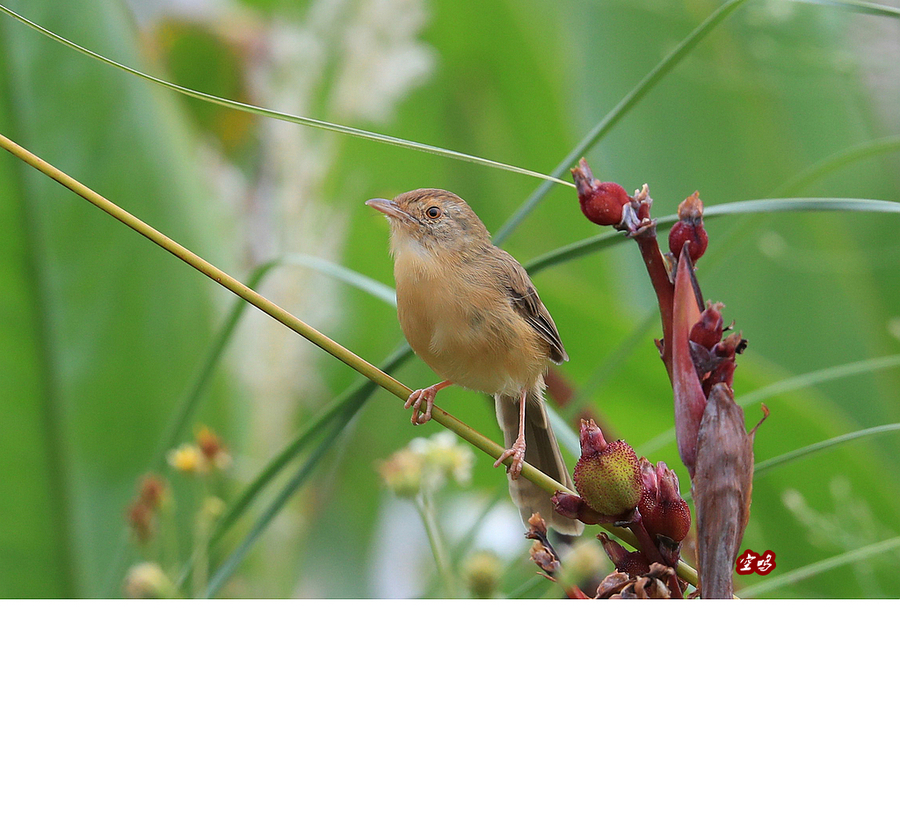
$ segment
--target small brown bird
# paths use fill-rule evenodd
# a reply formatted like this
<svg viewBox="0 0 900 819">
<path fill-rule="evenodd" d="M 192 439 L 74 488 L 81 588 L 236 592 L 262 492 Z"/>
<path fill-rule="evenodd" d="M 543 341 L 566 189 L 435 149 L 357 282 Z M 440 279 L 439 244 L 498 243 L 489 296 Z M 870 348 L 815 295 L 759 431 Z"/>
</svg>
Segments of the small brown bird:
<svg viewBox="0 0 900 819">
<path fill-rule="evenodd" d="M 510 254 L 492 244 L 489 232 L 464 199 L 441 189 L 417 189 L 391 199 L 371 199 L 365 203 L 386 215 L 390 223 L 399 323 L 412 349 L 444 380 L 412 393 L 405 405 L 413 408 L 412 424 L 430 421 L 436 393 L 451 384 L 494 395 L 498 419 L 508 448 L 494 466 L 512 456 L 509 472 L 511 494 L 525 520 L 538 511 L 551 526 L 565 534 L 579 534 L 583 524 L 554 513 L 549 494 L 527 481 L 517 481 L 524 460 L 570 488 L 574 488 L 550 426 L 543 398 L 543 375 L 550 361 L 560 363 L 569 360 L 554 322 L 521 265 Z"/>
</svg>

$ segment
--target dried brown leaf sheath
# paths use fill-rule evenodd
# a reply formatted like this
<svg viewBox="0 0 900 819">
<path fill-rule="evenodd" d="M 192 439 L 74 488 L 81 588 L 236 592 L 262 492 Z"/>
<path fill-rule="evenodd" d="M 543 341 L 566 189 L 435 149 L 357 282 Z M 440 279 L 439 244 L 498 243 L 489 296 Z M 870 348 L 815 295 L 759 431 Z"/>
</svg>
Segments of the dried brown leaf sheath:
<svg viewBox="0 0 900 819">
<path fill-rule="evenodd" d="M 752 487 L 753 467 L 752 436 L 745 430 L 743 410 L 734 402 L 732 389 L 725 384 L 718 384 L 712 389 L 702 420 L 697 441 L 696 463 L 692 486 L 696 515 L 698 568 L 702 598 L 731 598 L 733 594 L 733 571 L 739 547 L 748 521 Z"/>
</svg>

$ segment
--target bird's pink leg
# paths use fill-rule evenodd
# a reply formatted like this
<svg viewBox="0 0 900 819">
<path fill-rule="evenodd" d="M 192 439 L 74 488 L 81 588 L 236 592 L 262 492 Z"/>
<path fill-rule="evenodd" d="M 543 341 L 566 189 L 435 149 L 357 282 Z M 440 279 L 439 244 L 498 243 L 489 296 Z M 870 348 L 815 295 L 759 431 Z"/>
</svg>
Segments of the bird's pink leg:
<svg viewBox="0 0 900 819">
<path fill-rule="evenodd" d="M 506 450 L 495 462 L 494 467 L 500 466 L 504 460 L 510 456 L 513 456 L 508 469 L 509 476 L 513 479 L 517 479 L 521 472 L 526 450 L 525 433 L 525 415 L 526 401 L 528 390 L 523 388 L 520 397 L 520 414 L 519 433 L 512 447 Z"/>
<path fill-rule="evenodd" d="M 437 392 L 446 387 L 451 385 L 452 381 L 444 381 L 426 388 L 414 390 L 405 403 L 405 408 L 413 407 L 413 411 L 411 421 L 413 425 L 420 425 L 426 423 L 431 420 L 434 403 Z M 425 411 L 420 414 L 420 406 L 424 400 L 426 404 Z"/>
</svg>

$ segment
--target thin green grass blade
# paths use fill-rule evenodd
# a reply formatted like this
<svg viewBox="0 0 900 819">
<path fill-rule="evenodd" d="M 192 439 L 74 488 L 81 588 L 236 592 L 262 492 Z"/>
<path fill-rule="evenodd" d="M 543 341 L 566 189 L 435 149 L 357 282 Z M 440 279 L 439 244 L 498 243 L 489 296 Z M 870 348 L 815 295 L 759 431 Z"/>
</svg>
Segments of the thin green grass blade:
<svg viewBox="0 0 900 819">
<path fill-rule="evenodd" d="M 208 598 L 214 596 L 233 575 L 258 539 L 291 498 L 304 484 L 326 453 L 332 449 L 335 439 L 352 416 L 352 412 L 348 411 L 338 416 L 328 428 L 324 430 L 324 438 L 313 451 L 294 476 L 282 489 L 256 521 L 241 543 L 219 568 L 210 580 L 204 596 Z"/>
<path fill-rule="evenodd" d="M 882 154 L 895 152 L 900 149 L 900 137 L 892 136 L 855 145 L 832 154 L 771 190 L 770 198 L 780 198 L 791 193 L 796 194 L 811 184 L 859 161 Z M 708 252 L 704 262 L 704 269 L 715 274 L 719 260 L 725 257 L 748 236 L 758 229 L 760 220 L 767 215 L 762 213 L 741 221 Z"/>
<path fill-rule="evenodd" d="M 615 244 L 627 241 L 628 237 L 623 233 L 615 231 L 609 231 L 597 236 L 593 236 L 548 252 L 536 257 L 528 262 L 524 266 L 531 276 L 543 270 L 608 248 Z M 657 225 L 662 226 L 674 223 L 677 217 L 671 216 L 657 220 Z"/>
<path fill-rule="evenodd" d="M 239 321 L 248 305 L 245 301 L 239 299 L 233 306 L 229 315 L 215 339 L 211 343 L 206 356 L 198 369 L 197 374 L 187 390 L 163 438 L 163 442 L 153 461 L 154 469 L 161 470 L 165 465 L 166 453 L 178 446 L 186 428 L 227 346 L 233 335 Z M 255 290 L 268 273 L 276 266 L 277 261 L 257 266 L 248 279 L 247 285 Z"/>
<path fill-rule="evenodd" d="M 810 212 L 821 211 L 886 213 L 900 213 L 900 202 L 889 200 L 881 200 L 850 198 L 774 198 L 771 199 L 748 200 L 704 207 L 704 218 L 728 215 L 738 215 L 754 213 L 766 213 L 804 211 Z"/>
<path fill-rule="evenodd" d="M 579 436 L 556 410 L 548 404 L 546 408 L 551 425 L 559 443 L 565 451 L 576 458 L 580 457 L 580 441 Z"/>
<path fill-rule="evenodd" d="M 819 384 L 854 376 L 871 373 L 876 371 L 900 366 L 900 355 L 894 355 L 849 363 L 808 373 L 785 379 L 747 393 L 739 398 L 738 403 L 742 406 L 747 406 L 787 392 L 802 389 Z"/>
<path fill-rule="evenodd" d="M 900 547 L 900 535 L 880 542 L 855 549 L 851 551 L 822 560 L 780 575 L 770 577 L 742 590 L 740 597 L 745 598 L 756 597 L 782 587 L 790 585 L 842 566 L 868 559 L 876 555 Z"/>
<path fill-rule="evenodd" d="M 83 55 L 157 85 L 189 97 L 246 113 L 262 116 L 377 142 L 415 150 L 545 180 L 549 185 L 558 184 L 574 188 L 573 183 L 545 174 L 509 164 L 448 149 L 307 117 L 277 111 L 208 94 L 167 81 L 110 59 L 62 37 L 0 4 L 0 11 L 55 41 L 70 48 Z"/>
<path fill-rule="evenodd" d="M 719 204 L 704 207 L 704 219 L 733 215 L 785 212 L 843 211 L 881 213 L 900 213 L 900 201 L 844 198 L 772 198 Z M 524 266 L 531 273 L 569 261 L 611 247 L 614 243 L 625 241 L 629 238 L 622 232 L 607 232 L 599 236 L 592 237 L 567 245 L 534 258 Z M 677 220 L 677 215 L 667 215 L 656 220 L 658 228 L 671 225 Z"/>
<path fill-rule="evenodd" d="M 740 396 L 736 401 L 740 406 L 746 407 L 782 394 L 857 375 L 863 375 L 881 370 L 900 366 L 900 355 L 894 355 L 860 361 L 819 370 L 784 379 Z M 641 452 L 651 452 L 675 440 L 675 428 L 671 427 L 648 441 L 640 448 Z"/>
<path fill-rule="evenodd" d="M 792 0 L 793 2 L 812 5 L 819 5 L 836 7 L 851 11 L 876 15 L 894 17 L 900 19 L 900 10 L 879 4 L 866 2 L 851 2 L 847 0 Z"/>
<path fill-rule="evenodd" d="M 551 177 L 557 178 L 564 174 L 591 147 L 615 126 L 622 118 L 717 26 L 748 0 L 730 0 L 717 9 L 693 31 L 666 57 L 651 70 L 566 156 L 551 173 Z M 494 240 L 496 244 L 502 243 L 534 209 L 552 187 L 552 183 L 545 180 L 497 232 Z"/>
<path fill-rule="evenodd" d="M 900 431 L 900 423 L 892 423 L 854 431 L 806 446 L 763 461 L 755 465 L 754 476 L 762 474 L 778 466 L 839 445 L 864 438 Z"/>
<path fill-rule="evenodd" d="M 889 136 L 851 146 L 835 153 L 814 164 L 806 170 L 790 179 L 777 189 L 777 193 L 788 192 L 803 188 L 816 181 L 859 161 L 883 154 L 892 153 L 900 150 L 900 136 Z"/>
<path fill-rule="evenodd" d="M 290 253 L 281 258 L 282 263 L 308 268 L 349 284 L 391 305 L 396 307 L 396 295 L 394 289 L 378 281 L 359 272 L 325 259 L 304 254 Z"/>
</svg>

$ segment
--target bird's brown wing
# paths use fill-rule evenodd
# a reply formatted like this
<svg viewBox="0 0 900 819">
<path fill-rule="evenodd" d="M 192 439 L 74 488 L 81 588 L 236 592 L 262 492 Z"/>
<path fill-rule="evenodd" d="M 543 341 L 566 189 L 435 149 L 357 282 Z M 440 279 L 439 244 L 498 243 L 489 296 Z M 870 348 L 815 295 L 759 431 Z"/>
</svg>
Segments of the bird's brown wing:
<svg viewBox="0 0 900 819">
<path fill-rule="evenodd" d="M 504 284 L 513 306 L 522 316 L 550 345 L 550 359 L 558 364 L 569 360 L 553 319 L 541 300 L 527 273 L 515 259 L 504 251 L 499 251 L 504 257 L 502 267 Z"/>
</svg>

